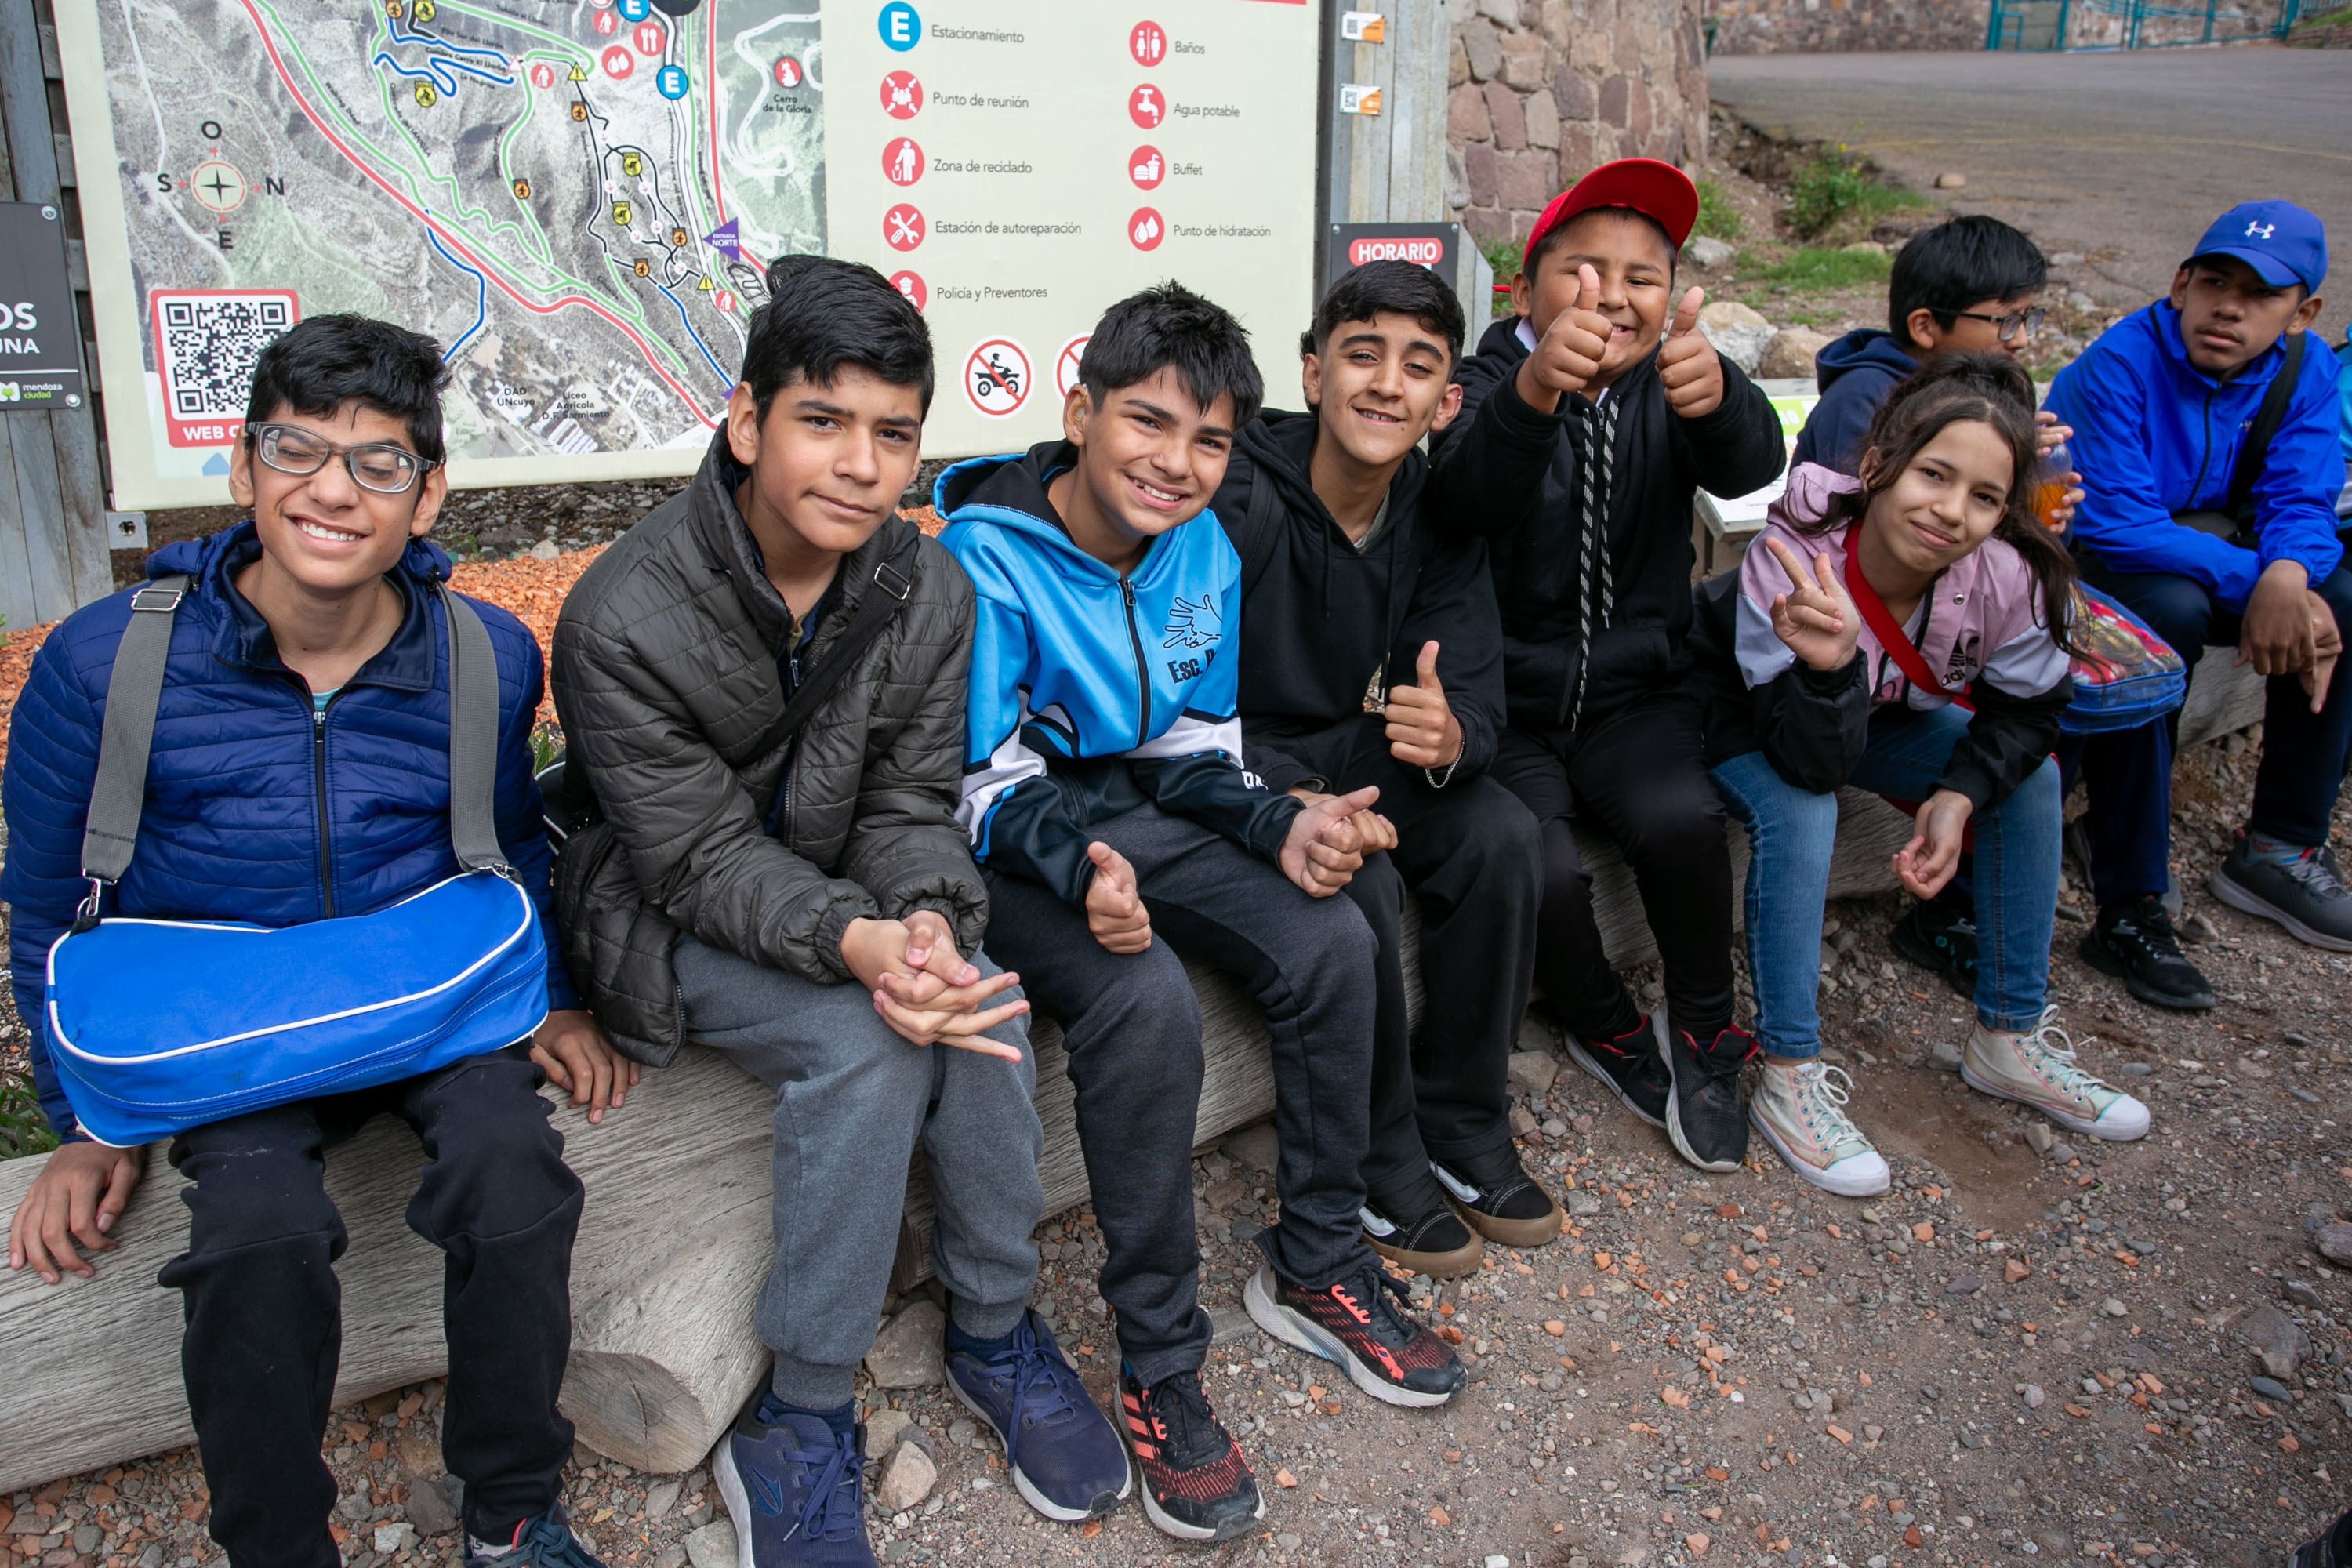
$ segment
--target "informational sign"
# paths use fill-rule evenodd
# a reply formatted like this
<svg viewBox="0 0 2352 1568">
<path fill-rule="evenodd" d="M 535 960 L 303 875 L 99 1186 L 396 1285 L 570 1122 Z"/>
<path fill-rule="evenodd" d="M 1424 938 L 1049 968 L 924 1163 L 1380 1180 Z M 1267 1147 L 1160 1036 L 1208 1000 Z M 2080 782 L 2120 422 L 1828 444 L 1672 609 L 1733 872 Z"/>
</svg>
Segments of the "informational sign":
<svg viewBox="0 0 2352 1568">
<path fill-rule="evenodd" d="M 85 395 L 79 324 L 70 287 L 58 210 L 52 204 L 0 203 L 0 413 L 79 406 Z"/>
<path fill-rule="evenodd" d="M 1461 232 L 1458 225 L 1449 223 L 1335 225 L 1331 226 L 1331 243 L 1326 247 L 1326 288 L 1353 268 L 1374 260 L 1402 260 L 1429 268 L 1452 286 L 1455 286 Z"/>
<path fill-rule="evenodd" d="M 256 0 L 157 7 L 56 0 L 93 289 L 117 507 L 221 502 L 255 356 L 273 336 L 310 315 L 353 310 L 425 331 L 446 346 L 451 479 L 461 487 L 683 474 L 700 459 L 732 385 L 768 262 L 789 253 L 824 253 L 871 262 L 928 315 L 940 384 L 924 444 L 936 456 L 1002 450 L 1055 428 L 1065 351 L 1112 300 L 1171 276 L 1234 309 L 1272 371 L 1311 307 L 1318 12 L 1301 0 L 340 0 L 331 6 Z"/>
</svg>

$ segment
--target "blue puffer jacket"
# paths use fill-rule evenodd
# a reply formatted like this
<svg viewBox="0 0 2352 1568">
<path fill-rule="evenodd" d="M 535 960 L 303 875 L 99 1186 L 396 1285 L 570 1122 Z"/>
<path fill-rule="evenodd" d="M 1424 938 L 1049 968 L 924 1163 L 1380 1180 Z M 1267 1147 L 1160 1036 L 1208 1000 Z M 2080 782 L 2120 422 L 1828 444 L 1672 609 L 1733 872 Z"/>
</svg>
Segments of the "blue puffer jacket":
<svg viewBox="0 0 2352 1568">
<path fill-rule="evenodd" d="M 446 636 L 445 617 L 425 585 L 448 573 L 448 558 L 432 544 L 412 541 L 392 579 L 405 599 L 405 616 L 391 642 L 344 685 L 315 722 L 308 687 L 278 660 L 270 629 L 229 580 L 260 552 L 248 521 L 205 540 L 168 545 L 149 561 L 150 576 L 188 573 L 192 588 L 176 613 L 137 848 L 110 914 L 247 921 L 274 927 L 374 911 L 458 872 L 448 832 Z M 0 895 L 11 907 L 11 966 L 17 1009 L 32 1033 L 31 1058 L 42 1108 L 61 1136 L 76 1127 L 49 1062 L 42 1021 L 46 956 L 87 890 L 78 868 L 114 653 L 131 612 L 127 590 L 81 609 L 60 625 L 37 652 L 14 712 L 1 800 L 9 837 Z M 542 688 L 541 655 L 532 636 L 507 611 L 474 600 L 499 658 L 500 718 L 496 798 L 497 828 L 508 856 L 548 921 L 550 862 L 530 742 Z M 579 1006 L 550 925 L 549 1007 Z M 126 984 L 169 984 L 169 976 L 125 976 Z"/>
</svg>

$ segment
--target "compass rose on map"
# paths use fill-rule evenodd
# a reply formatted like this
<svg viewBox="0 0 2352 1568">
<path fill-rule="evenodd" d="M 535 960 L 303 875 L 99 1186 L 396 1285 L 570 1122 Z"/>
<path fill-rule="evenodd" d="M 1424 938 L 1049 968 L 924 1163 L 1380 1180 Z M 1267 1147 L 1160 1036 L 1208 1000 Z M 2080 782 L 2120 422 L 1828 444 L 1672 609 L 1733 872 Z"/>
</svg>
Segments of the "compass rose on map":
<svg viewBox="0 0 2352 1568">
<path fill-rule="evenodd" d="M 214 159 L 198 163 L 189 176 L 188 186 L 200 205 L 215 215 L 225 216 L 238 208 L 248 194 L 247 182 L 240 171 L 227 163 Z"/>
</svg>

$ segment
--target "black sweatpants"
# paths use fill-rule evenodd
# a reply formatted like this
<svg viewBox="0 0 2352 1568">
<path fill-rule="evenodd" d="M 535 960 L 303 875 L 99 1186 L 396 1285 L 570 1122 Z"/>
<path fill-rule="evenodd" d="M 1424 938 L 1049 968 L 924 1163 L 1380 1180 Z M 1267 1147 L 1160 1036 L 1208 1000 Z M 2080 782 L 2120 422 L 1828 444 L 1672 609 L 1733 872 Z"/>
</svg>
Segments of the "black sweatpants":
<svg viewBox="0 0 2352 1568">
<path fill-rule="evenodd" d="M 1280 1218 L 1255 1239 L 1272 1266 L 1292 1282 L 1320 1289 L 1376 1262 L 1360 1233 L 1374 993 L 1374 940 L 1347 898 L 1312 899 L 1238 844 L 1148 805 L 1087 829 L 1131 863 L 1152 922 L 1153 942 L 1140 953 L 1111 954 L 1092 937 L 1085 914 L 1039 882 L 991 871 L 988 952 L 1020 981 L 1036 1009 L 1061 1023 L 1094 1208 L 1108 1250 L 1099 1289 L 1116 1313 L 1121 1352 L 1146 1385 L 1202 1363 L 1212 1328 L 1200 1305 L 1190 1163 L 1203 1073 L 1200 1010 L 1178 953 L 1237 973 L 1265 1009 L 1276 1089 Z"/>
<path fill-rule="evenodd" d="M 1733 1019 L 1732 893 L 1724 809 L 1702 759 L 1699 705 L 1685 693 L 1664 692 L 1611 712 L 1578 733 L 1506 729 L 1489 773 L 1526 804 L 1542 832 L 1544 891 L 1538 928 L 1535 975 L 1552 1008 L 1584 1038 L 1611 1037 L 1633 1026 L 1639 1012 L 1605 954 L 1591 907 L 1590 875 L 1582 867 L 1570 824 L 1574 820 L 1597 827 L 1617 841 L 1630 865 L 1661 956 L 1669 1020 L 1704 1039 Z"/>
<path fill-rule="evenodd" d="M 1410 1174 L 1425 1178 L 1428 1156 L 1467 1160 L 1509 1145 L 1507 1068 L 1531 984 L 1538 907 L 1542 895 L 1540 839 L 1535 820 L 1513 795 L 1487 777 L 1462 777 L 1433 788 L 1423 771 L 1393 759 L 1380 715 L 1364 714 L 1310 735 L 1281 739 L 1283 752 L 1318 773 L 1336 795 L 1373 784 L 1381 791 L 1376 809 L 1398 827 L 1398 848 L 1370 858 L 1347 889 L 1379 943 L 1367 1187 L 1375 1195 L 1397 1189 Z M 1402 921 L 1408 889 L 1419 900 L 1421 971 L 1427 1000 L 1417 1041 L 1409 1027 L 1402 958 Z"/>
<path fill-rule="evenodd" d="M 445 1463 L 465 1484 L 464 1527 L 479 1540 L 499 1541 L 555 1501 L 573 1429 L 555 1410 L 572 1338 L 567 1275 L 583 1194 L 536 1089 L 544 1080 L 520 1047 L 378 1089 L 291 1104 L 195 1128 L 173 1142 L 170 1162 L 195 1184 L 183 1194 L 192 1214 L 188 1250 L 164 1266 L 158 1283 L 184 1293 L 183 1375 L 211 1499 L 210 1531 L 236 1568 L 336 1568 L 341 1558 L 326 1528 L 337 1489 L 320 1452 L 341 1350 L 340 1283 L 332 1267 L 348 1244 L 341 1216 L 323 1189 L 323 1152 L 380 1111 L 398 1115 L 420 1134 L 426 1161 L 405 1219 L 445 1254 L 444 1324 L 450 1366 L 441 1438 Z"/>
</svg>

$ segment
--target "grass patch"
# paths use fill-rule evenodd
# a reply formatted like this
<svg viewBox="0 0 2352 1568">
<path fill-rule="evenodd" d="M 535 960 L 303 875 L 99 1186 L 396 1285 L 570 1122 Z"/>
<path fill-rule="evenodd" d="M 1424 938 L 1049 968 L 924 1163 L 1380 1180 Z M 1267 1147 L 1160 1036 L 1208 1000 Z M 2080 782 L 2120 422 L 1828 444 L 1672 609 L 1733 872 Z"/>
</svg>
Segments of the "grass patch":
<svg viewBox="0 0 2352 1568">
<path fill-rule="evenodd" d="M 1737 258 L 1737 275 L 1743 281 L 1781 286 L 1792 291 L 1817 291 L 1847 289 L 1885 282 L 1891 274 L 1891 258 L 1881 252 L 1806 247 L 1793 250 L 1779 260 L 1768 262 L 1747 252 Z"/>
<path fill-rule="evenodd" d="M 41 1112 L 31 1079 L 21 1072 L 0 1073 L 0 1160 L 46 1152 L 57 1147 L 58 1141 Z"/>
<path fill-rule="evenodd" d="M 2352 24 L 2352 5 L 2326 13 L 2299 18 L 2295 25 L 2296 29 L 2347 24 Z"/>
<path fill-rule="evenodd" d="M 1696 186 L 1699 197 L 1698 213 L 1693 229 L 1693 234 L 1729 241 L 1738 238 L 1744 226 L 1741 217 L 1719 185 L 1711 181 L 1698 181 Z"/>
<path fill-rule="evenodd" d="M 1899 211 L 1919 209 L 1932 205 L 1916 193 L 1880 181 L 1860 159 L 1851 156 L 1843 146 L 1835 151 L 1822 150 L 1797 171 L 1785 201 L 1784 211 L 1792 229 L 1802 238 L 1819 238 L 1835 227 L 1854 226 L 1865 230 L 1881 218 Z"/>
</svg>

